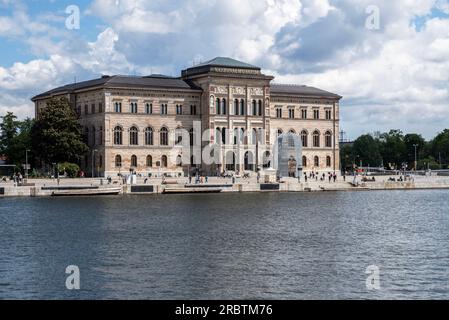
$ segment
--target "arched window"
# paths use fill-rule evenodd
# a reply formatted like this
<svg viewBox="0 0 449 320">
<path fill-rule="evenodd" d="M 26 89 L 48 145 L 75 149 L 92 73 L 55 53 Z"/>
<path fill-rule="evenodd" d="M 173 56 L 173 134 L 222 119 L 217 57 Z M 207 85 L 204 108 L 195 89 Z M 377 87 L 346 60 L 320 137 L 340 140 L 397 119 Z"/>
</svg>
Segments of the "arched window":
<svg viewBox="0 0 449 320">
<path fill-rule="evenodd" d="M 222 142 L 221 135 L 221 131 L 220 127 L 217 127 L 215 131 L 215 142 L 216 144 L 220 144 Z"/>
<path fill-rule="evenodd" d="M 121 168 L 122 164 L 122 157 L 120 155 L 116 155 L 115 160 L 115 167 L 117 168 Z"/>
<path fill-rule="evenodd" d="M 320 135 L 319 131 L 314 131 L 313 136 L 313 147 L 320 147 Z"/>
<path fill-rule="evenodd" d="M 242 128 L 240 130 L 240 143 L 243 144 L 244 144 L 245 134 L 245 130 L 246 129 Z"/>
<path fill-rule="evenodd" d="M 284 132 L 280 129 L 278 129 L 277 133 L 277 137 L 281 136 L 283 133 Z"/>
<path fill-rule="evenodd" d="M 161 159 L 161 166 L 164 168 L 168 167 L 167 166 L 167 156 L 163 155 Z"/>
<path fill-rule="evenodd" d="M 234 115 L 239 115 L 239 101 L 240 100 L 236 99 L 234 101 Z"/>
<path fill-rule="evenodd" d="M 129 133 L 130 131 L 130 145 L 138 145 L 138 130 L 135 126 L 131 127 Z"/>
<path fill-rule="evenodd" d="M 304 168 L 307 167 L 307 158 L 308 157 L 304 156 L 302 158 L 302 165 Z"/>
<path fill-rule="evenodd" d="M 238 141 L 238 138 L 239 132 L 238 128 L 234 128 L 234 135 L 233 139 L 234 141 L 234 145 L 237 145 Z"/>
<path fill-rule="evenodd" d="M 308 147 L 308 134 L 306 130 L 304 130 L 301 132 L 301 136 L 302 146 L 304 147 Z"/>
<path fill-rule="evenodd" d="M 182 156 L 180 155 L 178 155 L 176 160 L 176 164 L 178 167 L 182 167 Z"/>
<path fill-rule="evenodd" d="M 291 147 L 295 147 L 295 142 L 294 138 L 295 132 L 294 130 L 290 130 L 289 132 L 288 139 L 288 146 Z"/>
<path fill-rule="evenodd" d="M 241 99 L 240 104 L 240 115 L 244 115 L 246 114 L 245 109 L 245 103 L 244 99 Z"/>
<path fill-rule="evenodd" d="M 216 100 L 216 113 L 217 115 L 221 114 L 221 109 L 220 100 L 218 97 Z"/>
<path fill-rule="evenodd" d="M 326 165 L 327 167 L 331 167 L 332 165 L 332 161 L 330 156 L 327 156 L 326 159 Z"/>
<path fill-rule="evenodd" d="M 131 158 L 131 167 L 136 168 L 137 166 L 137 157 L 136 155 L 132 155 Z"/>
<path fill-rule="evenodd" d="M 164 146 L 168 146 L 168 129 L 166 127 L 162 127 L 160 131 L 160 145 Z"/>
<path fill-rule="evenodd" d="M 226 115 L 227 113 L 227 102 L 225 98 L 223 98 L 222 101 L 222 106 L 221 110 L 223 115 Z"/>
<path fill-rule="evenodd" d="M 189 134 L 190 146 L 193 146 L 194 144 L 194 130 L 193 128 L 189 130 Z"/>
<path fill-rule="evenodd" d="M 263 156 L 263 167 L 265 168 L 269 168 L 271 165 L 271 156 L 270 152 L 266 151 Z"/>
<path fill-rule="evenodd" d="M 261 128 L 259 128 L 258 131 L 258 136 L 257 138 L 260 144 L 264 144 L 265 140 L 264 135 L 264 130 Z"/>
<path fill-rule="evenodd" d="M 316 156 L 314 158 L 314 165 L 315 167 L 319 167 L 319 158 L 320 157 Z"/>
<path fill-rule="evenodd" d="M 247 151 L 244 156 L 244 170 L 253 171 L 254 171 L 254 164 L 253 153 L 248 151 Z"/>
<path fill-rule="evenodd" d="M 227 132 L 226 128 L 222 128 L 221 136 L 222 140 L 222 143 L 225 144 L 226 144 L 227 136 L 226 137 L 227 133 Z"/>
<path fill-rule="evenodd" d="M 153 160 L 151 155 L 148 155 L 146 159 L 146 166 L 150 168 L 153 166 Z"/>
<path fill-rule="evenodd" d="M 252 135 L 251 140 L 252 144 L 255 144 L 253 145 L 257 144 L 257 132 L 256 128 L 253 128 L 252 131 Z"/>
<path fill-rule="evenodd" d="M 256 100 L 253 100 L 252 102 L 253 116 L 256 116 L 257 114 L 257 104 Z"/>
<path fill-rule="evenodd" d="M 151 127 L 147 127 L 145 131 L 145 144 L 148 145 L 153 145 L 154 143 L 153 133 L 153 129 Z"/>
<path fill-rule="evenodd" d="M 122 145 L 123 143 L 123 130 L 120 126 L 116 126 L 114 129 L 114 144 L 117 145 Z"/>
<path fill-rule="evenodd" d="M 332 147 L 332 133 L 329 131 L 328 130 L 325 134 L 325 147 L 329 147 L 328 148 Z"/>
<path fill-rule="evenodd" d="M 182 128 L 180 128 L 178 127 L 175 131 L 175 140 L 177 145 L 181 145 L 182 143 Z"/>
<path fill-rule="evenodd" d="M 259 100 L 258 103 L 258 110 L 259 116 L 263 116 L 263 105 L 262 100 Z"/>
<path fill-rule="evenodd" d="M 226 169 L 232 171 L 234 171 L 236 168 L 236 157 L 234 152 L 232 151 L 230 151 L 226 153 Z"/>
</svg>

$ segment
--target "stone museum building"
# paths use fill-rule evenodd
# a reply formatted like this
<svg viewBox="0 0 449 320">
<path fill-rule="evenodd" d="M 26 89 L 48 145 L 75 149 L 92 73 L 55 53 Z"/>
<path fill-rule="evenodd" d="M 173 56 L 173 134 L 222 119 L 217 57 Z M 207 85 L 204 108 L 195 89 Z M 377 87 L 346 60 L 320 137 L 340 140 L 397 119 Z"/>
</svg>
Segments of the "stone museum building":
<svg viewBox="0 0 449 320">
<path fill-rule="evenodd" d="M 138 76 L 105 75 L 98 79 L 71 84 L 54 89 L 34 97 L 36 118 L 50 99 L 63 96 L 68 98 L 79 117 L 90 152 L 83 156 L 80 165 L 86 174 L 105 177 L 136 172 L 145 176 L 176 175 L 185 175 L 196 170 L 207 175 L 214 175 L 229 171 L 241 173 L 248 173 L 270 168 L 273 164 L 273 148 L 280 135 L 290 134 L 303 144 L 299 154 L 288 162 L 293 176 L 298 175 L 297 167 L 301 167 L 302 171 L 338 172 L 340 164 L 338 139 L 339 127 L 339 103 L 342 96 L 312 87 L 301 85 L 288 85 L 273 83 L 274 77 L 262 73 L 261 68 L 232 59 L 220 57 L 184 70 L 179 78 L 160 75 Z M 204 147 L 213 144 L 215 148 L 206 152 L 216 160 L 211 163 L 205 160 Z"/>
</svg>

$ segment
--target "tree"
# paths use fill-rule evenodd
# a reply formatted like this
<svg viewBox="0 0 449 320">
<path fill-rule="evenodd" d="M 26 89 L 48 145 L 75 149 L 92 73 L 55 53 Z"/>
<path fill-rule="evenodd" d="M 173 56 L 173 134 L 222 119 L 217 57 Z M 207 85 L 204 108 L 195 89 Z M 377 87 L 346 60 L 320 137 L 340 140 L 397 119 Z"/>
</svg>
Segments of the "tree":
<svg viewBox="0 0 449 320">
<path fill-rule="evenodd" d="M 390 130 L 390 132 L 381 134 L 379 139 L 380 143 L 380 152 L 383 159 L 384 164 L 391 169 L 400 169 L 401 165 L 406 159 L 406 146 L 404 142 L 404 137 L 402 131 L 398 130 Z"/>
<path fill-rule="evenodd" d="M 33 122 L 34 121 L 28 118 L 23 121 L 17 121 L 17 117 L 9 111 L 5 116 L 1 117 L 3 122 L 0 125 L 1 132 L 2 132 L 0 140 L 0 153 L 6 156 L 8 163 L 20 166 L 25 163 L 26 151 L 31 149 L 31 137 L 30 133 Z M 30 159 L 32 159 L 30 151 Z"/>
<path fill-rule="evenodd" d="M 3 120 L 0 124 L 0 129 L 1 133 L 0 140 L 0 154 L 8 155 L 8 150 L 12 143 L 14 138 L 17 136 L 18 130 L 18 123 L 17 118 L 12 112 L 8 112 L 5 116 L 0 117 Z"/>
<path fill-rule="evenodd" d="M 425 140 L 421 135 L 417 134 L 406 134 L 403 139 L 405 146 L 406 152 L 404 161 L 405 161 L 414 167 L 415 157 L 415 145 L 416 147 L 416 152 L 417 160 L 424 156 L 425 156 L 425 151 L 424 146 L 425 148 L 426 142 Z"/>
<path fill-rule="evenodd" d="M 340 155 L 341 167 L 343 171 L 352 171 L 354 163 L 353 148 L 351 144 L 343 144 L 340 149 Z"/>
<path fill-rule="evenodd" d="M 437 160 L 438 164 L 439 163 L 441 159 L 441 165 L 445 165 L 445 168 L 447 168 L 449 163 L 449 129 L 445 129 L 445 130 L 436 136 L 430 143 L 430 149 L 432 157 Z"/>
<path fill-rule="evenodd" d="M 373 136 L 367 134 L 361 136 L 354 141 L 353 148 L 353 153 L 358 161 L 362 161 L 365 166 L 380 166 L 382 162 L 382 158 L 379 149 L 379 145 L 378 141 L 373 138 Z"/>
<path fill-rule="evenodd" d="M 43 109 L 32 128 L 32 143 L 37 157 L 41 160 L 48 164 L 62 162 L 71 162 L 78 163 L 81 157 L 88 153 L 88 148 L 83 141 L 82 130 L 76 114 L 70 105 L 69 101 L 65 98 L 54 99 L 48 102 L 46 108 Z"/>
</svg>

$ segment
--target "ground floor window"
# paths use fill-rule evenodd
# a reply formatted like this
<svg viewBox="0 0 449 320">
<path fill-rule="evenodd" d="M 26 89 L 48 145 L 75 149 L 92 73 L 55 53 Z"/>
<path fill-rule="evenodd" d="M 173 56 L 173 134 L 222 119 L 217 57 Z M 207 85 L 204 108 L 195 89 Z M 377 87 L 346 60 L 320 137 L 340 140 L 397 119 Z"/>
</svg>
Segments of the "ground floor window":
<svg viewBox="0 0 449 320">
<path fill-rule="evenodd" d="M 137 167 L 137 156 L 133 155 L 131 158 L 131 167 Z"/>
<path fill-rule="evenodd" d="M 120 155 L 116 155 L 115 160 L 115 167 L 120 168 L 122 165 L 122 157 Z"/>
</svg>

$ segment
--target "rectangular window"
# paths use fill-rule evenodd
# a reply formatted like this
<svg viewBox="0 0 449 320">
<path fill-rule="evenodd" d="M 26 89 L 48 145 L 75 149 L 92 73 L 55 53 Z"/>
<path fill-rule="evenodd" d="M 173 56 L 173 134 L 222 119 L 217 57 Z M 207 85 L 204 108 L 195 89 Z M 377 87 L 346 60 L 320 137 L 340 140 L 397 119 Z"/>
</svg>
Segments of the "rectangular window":
<svg viewBox="0 0 449 320">
<path fill-rule="evenodd" d="M 89 108 L 87 104 L 85 106 L 85 111 L 84 109 L 85 113 L 84 111 L 85 115 L 87 115 L 89 114 Z"/>
<path fill-rule="evenodd" d="M 282 118 L 282 108 L 278 107 L 280 108 L 276 108 L 276 118 Z"/>
<path fill-rule="evenodd" d="M 146 114 L 152 114 L 153 112 L 153 107 L 151 103 L 146 103 L 145 110 Z"/>
<path fill-rule="evenodd" d="M 117 113 L 121 113 L 122 111 L 122 106 L 121 102 L 116 102 L 115 105 L 115 112 Z"/>
<path fill-rule="evenodd" d="M 191 108 L 191 113 L 190 111 L 191 115 L 196 115 L 197 114 L 196 105 L 192 105 L 190 106 Z"/>
<path fill-rule="evenodd" d="M 166 104 L 161 104 L 161 115 L 167 115 L 168 113 L 168 105 Z"/>
<path fill-rule="evenodd" d="M 101 101 L 99 104 L 99 113 L 103 113 L 103 105 Z"/>
<path fill-rule="evenodd" d="M 331 110 L 326 110 L 326 120 L 331 120 L 332 118 L 332 114 Z"/>
<path fill-rule="evenodd" d="M 314 119 L 320 119 L 320 114 L 319 109 L 314 109 Z"/>
<path fill-rule="evenodd" d="M 91 110 L 92 114 L 95 114 L 96 112 L 95 104 L 92 104 L 91 106 Z"/>
<path fill-rule="evenodd" d="M 182 115 L 182 105 L 176 105 L 176 114 L 178 115 Z"/>
<path fill-rule="evenodd" d="M 301 118 L 303 119 L 307 119 L 307 109 L 302 109 L 301 112 Z"/>
<path fill-rule="evenodd" d="M 131 102 L 130 107 L 130 108 L 131 113 L 135 113 L 134 114 L 138 113 L 138 107 L 137 102 Z"/>
<path fill-rule="evenodd" d="M 289 111 L 289 119 L 294 119 L 295 117 L 295 109 L 290 108 Z"/>
</svg>

